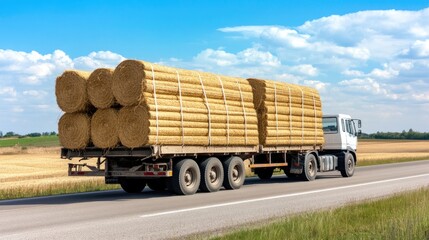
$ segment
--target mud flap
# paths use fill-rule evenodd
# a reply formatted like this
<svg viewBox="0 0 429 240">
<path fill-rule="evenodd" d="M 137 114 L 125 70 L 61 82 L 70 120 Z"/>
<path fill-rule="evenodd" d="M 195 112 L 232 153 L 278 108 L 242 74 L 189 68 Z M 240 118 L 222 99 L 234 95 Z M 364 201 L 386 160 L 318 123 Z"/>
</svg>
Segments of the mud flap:
<svg viewBox="0 0 429 240">
<path fill-rule="evenodd" d="M 293 157 L 290 162 L 290 173 L 292 174 L 296 174 L 298 175 L 303 173 L 303 169 L 305 157 L 305 154 L 299 154 L 297 157 Z"/>
</svg>

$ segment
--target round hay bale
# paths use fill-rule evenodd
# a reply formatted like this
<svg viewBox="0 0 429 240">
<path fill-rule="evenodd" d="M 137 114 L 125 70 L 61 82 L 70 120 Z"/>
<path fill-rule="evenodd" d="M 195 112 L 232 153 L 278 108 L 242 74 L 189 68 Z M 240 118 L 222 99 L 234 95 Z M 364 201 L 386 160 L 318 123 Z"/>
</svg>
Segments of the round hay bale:
<svg viewBox="0 0 429 240">
<path fill-rule="evenodd" d="M 90 118 L 87 114 L 83 113 L 65 113 L 60 119 L 58 125 L 59 139 L 62 146 L 69 149 L 81 149 L 85 147 L 89 144 L 90 140 Z"/>
<path fill-rule="evenodd" d="M 115 99 L 112 92 L 112 83 L 113 69 L 99 68 L 92 72 L 88 79 L 87 84 L 87 92 L 88 98 L 91 104 L 98 108 L 103 109 L 111 107 L 115 103 Z"/>
<path fill-rule="evenodd" d="M 116 146 L 119 144 L 118 121 L 118 114 L 117 110 L 112 108 L 106 109 L 98 109 L 92 117 L 91 120 L 91 139 L 93 143 L 96 147 L 103 148 L 111 148 Z"/>
<path fill-rule="evenodd" d="M 119 138 L 122 144 L 127 147 L 132 148 L 139 147 L 147 145 L 148 141 L 149 127 L 149 114 L 147 110 L 144 106 L 138 105 L 139 106 L 124 107 L 120 110 L 118 116 L 119 134 Z"/>
<path fill-rule="evenodd" d="M 142 93 L 142 84 L 144 84 L 145 75 L 144 71 L 145 67 L 143 62 L 139 61 L 131 60 L 125 60 L 118 65 L 115 69 L 113 74 L 112 89 L 113 94 L 120 105 L 125 106 L 129 106 L 138 104 L 140 97 Z"/>
<path fill-rule="evenodd" d="M 91 74 L 89 72 L 81 71 L 68 70 L 58 77 L 57 77 L 56 81 L 55 92 L 58 105 L 63 111 L 69 113 L 81 111 L 86 111 L 88 107 L 89 103 L 87 95 L 87 80 Z"/>
</svg>

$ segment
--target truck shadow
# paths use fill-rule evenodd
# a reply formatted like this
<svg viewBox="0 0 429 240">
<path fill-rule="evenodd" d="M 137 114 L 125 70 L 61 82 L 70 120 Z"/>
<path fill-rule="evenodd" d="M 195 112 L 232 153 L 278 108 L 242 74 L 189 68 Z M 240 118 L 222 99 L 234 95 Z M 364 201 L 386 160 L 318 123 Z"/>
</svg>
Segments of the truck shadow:
<svg viewBox="0 0 429 240">
<path fill-rule="evenodd" d="M 88 202 L 124 201 L 129 200 L 141 200 L 155 198 L 175 198 L 180 197 L 168 191 L 155 192 L 146 187 L 142 193 L 132 194 L 127 193 L 122 190 L 115 190 L 95 192 L 80 193 L 41 197 L 28 198 L 11 200 L 0 200 L 0 211 L 2 206 L 13 206 L 36 205 L 55 205 L 70 204 Z M 298 177 L 288 178 L 282 174 L 277 176 L 274 176 L 270 179 L 266 180 L 262 180 L 257 177 L 248 177 L 245 181 L 244 186 L 279 183 L 286 184 L 291 184 L 299 182 L 305 182 Z M 341 175 L 322 175 L 317 177 L 317 179 L 341 178 Z M 198 192 L 196 196 L 199 194 L 206 194 Z M 225 191 L 223 188 L 219 191 Z"/>
</svg>

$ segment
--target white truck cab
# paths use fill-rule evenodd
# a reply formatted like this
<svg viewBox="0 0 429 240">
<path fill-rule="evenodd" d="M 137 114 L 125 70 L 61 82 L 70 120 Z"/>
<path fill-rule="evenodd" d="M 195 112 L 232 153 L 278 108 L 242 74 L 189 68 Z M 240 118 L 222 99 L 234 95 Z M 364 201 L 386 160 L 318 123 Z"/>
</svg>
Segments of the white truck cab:
<svg viewBox="0 0 429 240">
<path fill-rule="evenodd" d="M 357 137 L 361 132 L 360 128 L 361 126 L 361 120 L 357 119 L 352 119 L 351 116 L 344 114 L 338 114 L 334 115 L 323 115 L 323 129 L 324 133 L 325 143 L 323 147 L 324 150 L 350 150 L 357 151 Z"/>
</svg>

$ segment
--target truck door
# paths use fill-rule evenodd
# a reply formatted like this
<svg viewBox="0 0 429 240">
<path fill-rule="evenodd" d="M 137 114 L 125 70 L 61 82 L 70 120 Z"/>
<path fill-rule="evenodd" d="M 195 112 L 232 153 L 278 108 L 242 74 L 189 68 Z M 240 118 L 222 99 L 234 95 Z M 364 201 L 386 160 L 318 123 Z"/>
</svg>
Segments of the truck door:
<svg viewBox="0 0 429 240">
<path fill-rule="evenodd" d="M 355 150 L 356 150 L 357 144 L 357 133 L 356 128 L 354 123 L 351 119 L 347 119 L 345 120 L 346 126 L 346 139 L 347 147 L 349 147 Z"/>
</svg>

